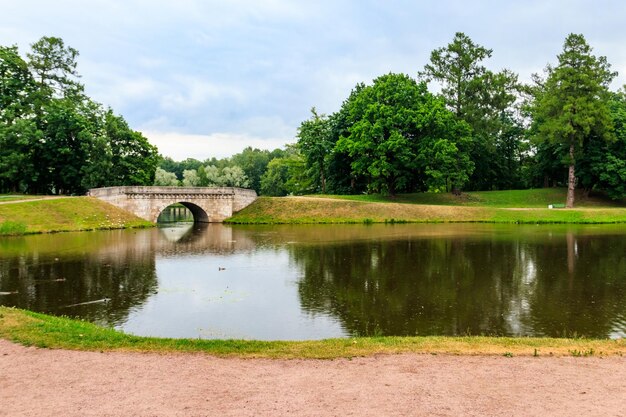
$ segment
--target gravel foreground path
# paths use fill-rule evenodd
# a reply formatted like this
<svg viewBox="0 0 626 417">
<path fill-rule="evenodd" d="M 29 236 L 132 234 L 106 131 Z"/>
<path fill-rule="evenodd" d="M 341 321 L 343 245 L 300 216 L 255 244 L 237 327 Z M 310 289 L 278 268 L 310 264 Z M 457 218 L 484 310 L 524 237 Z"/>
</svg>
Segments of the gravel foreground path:
<svg viewBox="0 0 626 417">
<path fill-rule="evenodd" d="M 0 416 L 349 416 L 626 416 L 626 357 L 554 358 L 427 355 L 387 355 L 355 359 L 319 360 L 223 359 L 201 354 L 159 354 L 83 352 L 29 348 L 0 340 Z"/>
</svg>

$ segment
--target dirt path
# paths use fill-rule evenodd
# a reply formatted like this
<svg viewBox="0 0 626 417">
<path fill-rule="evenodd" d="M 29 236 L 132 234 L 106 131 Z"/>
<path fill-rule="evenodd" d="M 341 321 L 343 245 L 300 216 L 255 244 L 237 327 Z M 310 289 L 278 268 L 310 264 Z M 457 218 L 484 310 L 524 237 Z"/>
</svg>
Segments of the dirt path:
<svg viewBox="0 0 626 417">
<path fill-rule="evenodd" d="M 0 339 L 0 416 L 24 416 L 575 416 L 626 416 L 626 358 L 541 358 L 467 357 L 420 355 L 400 355 L 327 361 L 307 360 L 261 360 L 221 359 L 199 354 L 158 355 L 154 354 L 81 352 L 26 348 Z"/>
<path fill-rule="evenodd" d="M 4 201 L 0 198 L 0 204 L 12 204 L 37 201 L 46 200 L 62 199 L 71 198 L 73 197 L 65 196 L 44 196 L 40 197 L 23 199 L 12 200 L 10 198 L 8 201 Z"/>
</svg>

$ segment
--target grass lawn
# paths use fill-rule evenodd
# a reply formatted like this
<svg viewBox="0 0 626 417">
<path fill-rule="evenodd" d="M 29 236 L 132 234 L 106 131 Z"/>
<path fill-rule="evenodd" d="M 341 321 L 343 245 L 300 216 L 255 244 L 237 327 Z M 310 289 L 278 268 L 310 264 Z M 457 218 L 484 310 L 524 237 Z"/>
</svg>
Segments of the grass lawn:
<svg viewBox="0 0 626 417">
<path fill-rule="evenodd" d="M 561 201 L 559 189 L 469 193 L 459 198 L 450 194 L 416 194 L 400 195 L 394 198 L 372 195 L 346 196 L 262 197 L 226 221 L 230 223 L 255 224 L 345 223 L 460 222 L 518 223 L 538 224 L 545 223 L 578 223 L 582 224 L 605 223 L 626 223 L 626 207 L 601 199 L 589 199 L 574 209 L 547 209 L 548 204 Z"/>
<path fill-rule="evenodd" d="M 310 196 L 368 202 L 390 202 L 410 204 L 482 207 L 507 208 L 547 208 L 548 204 L 565 203 L 567 190 L 563 188 L 547 188 L 543 189 L 463 192 L 459 197 L 449 193 L 422 193 L 402 194 L 395 197 L 383 196 L 378 194 L 372 195 L 343 195 L 339 196 L 331 195 Z M 582 193 L 577 193 L 576 206 L 581 208 L 598 207 L 614 208 L 621 207 L 626 208 L 626 201 L 614 201 L 598 196 L 584 197 Z"/>
</svg>

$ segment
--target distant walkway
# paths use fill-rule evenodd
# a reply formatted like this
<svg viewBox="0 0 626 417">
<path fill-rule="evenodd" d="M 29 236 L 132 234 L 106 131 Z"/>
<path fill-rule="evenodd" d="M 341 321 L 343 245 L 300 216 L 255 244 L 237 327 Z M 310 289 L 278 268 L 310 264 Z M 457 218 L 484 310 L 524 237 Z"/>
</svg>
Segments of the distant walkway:
<svg viewBox="0 0 626 417">
<path fill-rule="evenodd" d="M 42 197 L 38 197 L 22 199 L 14 200 L 4 201 L 0 197 L 0 204 L 8 204 L 21 203 L 35 201 L 61 199 L 72 198 L 74 197 L 66 196 L 40 196 Z"/>
</svg>

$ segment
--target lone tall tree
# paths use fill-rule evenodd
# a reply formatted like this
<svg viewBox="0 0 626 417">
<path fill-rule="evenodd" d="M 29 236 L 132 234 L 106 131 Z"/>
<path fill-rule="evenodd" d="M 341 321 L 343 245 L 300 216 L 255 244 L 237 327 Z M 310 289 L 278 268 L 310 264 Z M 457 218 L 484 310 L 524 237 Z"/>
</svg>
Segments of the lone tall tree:
<svg viewBox="0 0 626 417">
<path fill-rule="evenodd" d="M 545 83 L 537 89 L 532 109 L 537 141 L 557 144 L 565 150 L 564 161 L 569 166 L 566 207 L 570 208 L 574 206 L 574 192 L 576 184 L 576 175 L 575 170 L 577 157 L 582 151 L 584 139 L 592 135 L 609 140 L 612 136 L 612 122 L 607 98 L 609 82 L 618 74 L 610 71 L 610 66 L 605 57 L 592 56 L 592 49 L 581 34 L 570 34 L 565 40 L 563 52 L 558 57 L 558 64 L 555 68 L 548 67 Z"/>
</svg>

